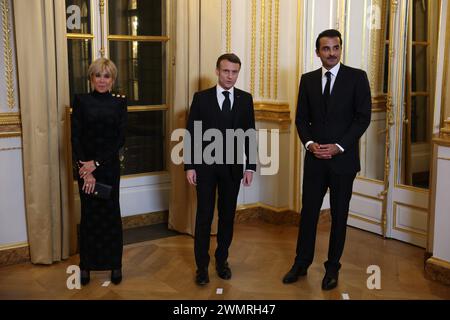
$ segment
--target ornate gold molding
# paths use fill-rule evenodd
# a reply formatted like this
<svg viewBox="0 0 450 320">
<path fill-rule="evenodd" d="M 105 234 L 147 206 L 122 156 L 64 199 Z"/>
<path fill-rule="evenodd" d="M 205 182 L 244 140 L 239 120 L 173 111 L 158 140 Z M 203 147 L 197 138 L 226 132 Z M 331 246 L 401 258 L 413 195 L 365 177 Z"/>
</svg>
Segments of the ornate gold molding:
<svg viewBox="0 0 450 320">
<path fill-rule="evenodd" d="M 386 112 L 387 110 L 387 96 L 385 95 L 380 95 L 378 96 L 372 97 L 372 112 Z"/>
<path fill-rule="evenodd" d="M 0 138 L 7 138 L 21 136 L 21 121 L 20 114 L 18 113 L 0 113 Z"/>
<path fill-rule="evenodd" d="M 231 0 L 227 0 L 226 3 L 226 50 L 227 52 L 231 52 L 231 37 L 232 19 L 231 21 L 232 14 L 231 9 L 232 11 L 232 4 Z"/>
<path fill-rule="evenodd" d="M 3 34 L 4 54 L 3 52 L 4 58 L 5 78 L 7 93 L 7 98 L 8 106 L 10 110 L 14 109 L 15 105 L 14 90 L 14 80 L 13 73 L 14 69 L 13 64 L 13 54 L 12 49 L 10 44 L 11 40 L 11 33 L 9 17 L 10 12 L 9 5 L 9 0 L 2 0 L 1 6 L 2 12 L 2 28 Z"/>
<path fill-rule="evenodd" d="M 268 30 L 267 51 L 267 79 L 266 77 L 267 83 L 267 96 L 270 100 L 271 96 L 271 91 L 272 69 L 272 14 L 273 0 L 268 0 L 268 22 L 267 20 L 268 27 L 267 25 Z M 264 48 L 261 49 L 264 50 Z"/>
<path fill-rule="evenodd" d="M 391 37 L 390 38 L 388 49 L 389 54 L 388 58 L 389 60 L 388 67 L 389 65 L 388 74 L 388 92 L 386 98 L 386 118 L 385 133 L 386 131 L 385 140 L 385 152 L 384 183 L 384 189 L 380 194 L 383 198 L 381 223 L 383 237 L 386 237 L 387 233 L 387 227 L 388 203 L 387 195 L 390 187 L 389 178 L 391 171 L 390 151 L 391 149 L 391 127 L 395 124 L 394 115 L 393 91 L 398 88 L 393 89 L 392 72 L 395 50 L 394 44 L 399 45 L 394 42 L 395 22 L 398 5 L 398 0 L 391 0 L 390 11 L 390 15 L 389 28 Z M 400 34 L 403 34 L 404 30 L 400 29 Z"/>
<path fill-rule="evenodd" d="M 288 126 L 291 122 L 290 111 L 288 103 L 282 103 L 278 104 L 261 102 L 254 103 L 255 117 L 256 121 L 265 121 L 274 122 L 280 124 L 283 128 Z"/>
<path fill-rule="evenodd" d="M 256 0 L 252 0 L 252 16 L 251 37 L 251 53 L 250 74 L 250 91 L 253 96 L 255 93 L 255 79 L 256 57 L 256 23 L 257 13 L 256 15 L 257 5 Z"/>
<path fill-rule="evenodd" d="M 441 134 L 445 136 L 449 136 L 450 138 L 450 119 L 446 119 L 448 120 L 444 120 L 444 127 L 440 129 Z"/>
<path fill-rule="evenodd" d="M 104 25 L 105 7 L 105 0 L 100 0 L 99 3 L 100 17 L 101 41 L 101 47 L 99 51 L 99 52 L 102 58 L 103 57 L 105 56 L 105 45 L 104 41 L 105 37 Z"/>
<path fill-rule="evenodd" d="M 20 114 L 16 112 L 11 112 L 13 113 L 0 113 L 0 126 L 9 125 L 20 125 L 21 123 L 21 119 Z"/>
<path fill-rule="evenodd" d="M 393 15 L 391 16 L 395 16 L 396 13 L 398 8 L 398 0 L 392 0 L 391 3 L 391 12 Z M 392 33 L 392 30 L 391 31 Z"/>
<path fill-rule="evenodd" d="M 279 51 L 278 53 L 279 47 L 279 14 L 280 4 L 279 0 L 275 0 L 275 28 L 274 49 L 274 99 L 276 100 L 278 97 L 278 77 L 279 57 Z"/>
<path fill-rule="evenodd" d="M 383 61 L 385 45 L 385 38 L 384 36 L 385 32 L 386 10 L 386 1 L 374 0 L 372 6 L 377 8 L 381 8 L 381 23 L 380 21 L 381 28 L 376 30 L 373 24 L 373 17 L 371 23 L 372 28 L 370 32 L 370 38 L 371 42 L 370 47 L 371 56 L 370 67 L 370 72 L 369 76 L 371 89 L 373 93 L 378 94 L 382 92 L 382 88 L 383 78 L 382 79 L 384 62 Z"/>
<path fill-rule="evenodd" d="M 450 147 L 450 136 L 440 133 L 442 134 L 436 134 L 434 135 L 432 140 L 434 144 L 436 144 L 440 146 Z"/>
<path fill-rule="evenodd" d="M 260 79 L 259 81 L 260 97 L 264 97 L 264 83 L 265 67 L 264 69 L 265 63 L 265 30 L 266 32 L 265 25 L 266 27 L 265 20 L 265 0 L 261 0 L 261 8 L 260 35 Z"/>
</svg>

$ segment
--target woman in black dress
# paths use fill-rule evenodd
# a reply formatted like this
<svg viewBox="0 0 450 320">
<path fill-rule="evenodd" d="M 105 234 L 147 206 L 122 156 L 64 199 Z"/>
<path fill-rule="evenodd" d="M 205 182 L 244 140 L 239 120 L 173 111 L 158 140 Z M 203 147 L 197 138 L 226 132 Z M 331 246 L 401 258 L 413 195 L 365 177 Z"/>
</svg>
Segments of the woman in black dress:
<svg viewBox="0 0 450 320">
<path fill-rule="evenodd" d="M 122 233 L 122 226 L 119 199 L 120 169 L 119 150 L 124 144 L 127 115 L 127 104 L 124 96 L 115 95 L 110 92 L 117 75 L 117 69 L 113 62 L 101 57 L 92 63 L 88 71 L 92 89 L 92 93 L 76 95 L 73 102 L 72 127 L 72 143 L 73 157 L 78 166 L 78 181 L 81 204 L 80 243 L 80 256 L 81 284 L 86 285 L 90 280 L 90 270 L 111 270 L 111 281 L 115 284 L 119 284 L 122 279 L 122 252 L 123 248 Z M 96 182 L 112 186 L 112 190 L 109 199 L 103 199 L 96 196 L 96 190 L 95 186 Z"/>
</svg>

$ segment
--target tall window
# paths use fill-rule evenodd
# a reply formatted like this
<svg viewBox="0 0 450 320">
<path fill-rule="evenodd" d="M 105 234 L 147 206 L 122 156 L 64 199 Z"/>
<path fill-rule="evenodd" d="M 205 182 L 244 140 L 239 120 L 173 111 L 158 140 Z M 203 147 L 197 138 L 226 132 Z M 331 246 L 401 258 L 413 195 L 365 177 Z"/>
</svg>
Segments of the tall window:
<svg viewBox="0 0 450 320">
<path fill-rule="evenodd" d="M 89 41 L 95 40 L 97 44 L 101 42 L 102 34 L 90 33 L 91 28 L 90 16 L 103 17 L 105 21 L 99 19 L 97 24 L 101 21 L 107 25 L 105 32 L 107 40 L 104 50 L 107 56 L 118 66 L 118 76 L 114 90 L 120 94 L 127 96 L 129 107 L 128 123 L 126 144 L 123 150 L 122 175 L 142 174 L 161 171 L 165 171 L 165 163 L 167 95 L 167 64 L 166 49 L 169 39 L 166 34 L 166 0 L 113 0 L 105 2 L 105 15 L 99 15 L 100 5 L 89 5 L 90 0 L 65 0 L 68 11 L 71 5 L 84 5 L 86 9 L 86 17 L 81 18 L 83 22 L 79 32 L 68 32 L 69 66 L 71 97 L 75 93 L 90 92 L 89 81 L 87 77 L 87 69 L 92 60 L 92 44 L 88 46 Z M 84 51 L 91 54 L 80 56 L 71 41 L 84 41 Z M 93 25 L 93 30 L 102 30 L 100 25 Z"/>
<path fill-rule="evenodd" d="M 76 93 L 85 93 L 89 91 L 89 80 L 87 76 L 87 71 L 93 56 L 93 42 L 94 36 L 92 32 L 91 0 L 66 0 L 67 18 L 66 28 L 67 36 L 67 40 L 69 75 L 69 84 L 71 101 L 73 101 L 73 95 Z"/>
</svg>

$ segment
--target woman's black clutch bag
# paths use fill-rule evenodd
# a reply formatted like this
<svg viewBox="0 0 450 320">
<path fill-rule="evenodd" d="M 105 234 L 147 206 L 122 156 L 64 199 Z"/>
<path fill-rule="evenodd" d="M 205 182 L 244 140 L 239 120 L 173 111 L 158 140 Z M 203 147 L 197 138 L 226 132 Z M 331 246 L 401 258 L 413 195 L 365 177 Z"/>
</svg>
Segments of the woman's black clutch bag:
<svg viewBox="0 0 450 320">
<path fill-rule="evenodd" d="M 112 186 L 105 184 L 97 182 L 96 182 L 95 186 L 94 191 L 92 194 L 94 197 L 102 199 L 106 199 L 106 200 L 110 198 L 112 189 Z"/>
</svg>

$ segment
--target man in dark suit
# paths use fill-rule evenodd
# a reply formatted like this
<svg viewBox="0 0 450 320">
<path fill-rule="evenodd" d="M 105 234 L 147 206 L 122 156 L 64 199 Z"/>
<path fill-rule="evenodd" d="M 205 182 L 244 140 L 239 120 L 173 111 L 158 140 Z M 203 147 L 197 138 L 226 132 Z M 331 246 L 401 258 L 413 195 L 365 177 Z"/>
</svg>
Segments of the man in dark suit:
<svg viewBox="0 0 450 320">
<path fill-rule="evenodd" d="M 307 151 L 304 162 L 304 171 L 301 218 L 296 253 L 295 263 L 283 279 L 283 283 L 291 283 L 297 281 L 299 276 L 304 276 L 313 260 L 317 225 L 320 211 L 324 196 L 329 188 L 332 220 L 328 252 L 328 259 L 325 263 L 326 272 L 322 282 L 322 290 L 329 290 L 337 287 L 339 270 L 341 266 L 340 261 L 344 246 L 348 214 L 353 184 L 356 174 L 360 170 L 359 151 L 359 140 L 370 124 L 371 114 L 371 93 L 366 73 L 362 70 L 351 68 L 340 63 L 342 48 L 341 34 L 335 29 L 323 31 L 316 40 L 316 53 L 324 65 L 319 69 L 302 75 L 300 84 L 296 120 L 296 124 L 299 136 Z"/>
<path fill-rule="evenodd" d="M 194 130 L 195 126 L 201 124 L 201 133 L 202 137 L 207 130 L 213 129 L 220 132 L 223 139 L 223 146 L 215 150 L 213 163 L 202 158 L 199 163 L 194 162 L 196 156 L 194 151 L 203 154 L 209 143 L 203 141 L 200 147 L 195 147 L 193 142 L 190 152 L 191 162 L 185 161 L 186 176 L 189 183 L 196 186 L 197 192 L 197 206 L 194 249 L 197 268 L 196 281 L 197 285 L 204 285 L 209 282 L 208 267 L 210 258 L 208 253 L 209 249 L 211 226 L 215 206 L 216 190 L 218 188 L 218 221 L 217 248 L 215 252 L 216 270 L 219 277 L 227 280 L 231 278 L 231 270 L 227 261 L 229 248 L 232 240 L 235 211 L 241 180 L 244 186 L 250 186 L 256 167 L 256 162 L 254 150 L 256 150 L 255 139 L 248 139 L 240 140 L 244 146 L 235 146 L 235 138 L 227 139 L 225 131 L 241 129 L 251 135 L 255 127 L 252 95 L 234 87 L 238 77 L 241 66 L 241 60 L 234 54 L 224 54 L 218 58 L 216 66 L 216 73 L 218 77 L 218 84 L 212 88 L 199 92 L 194 95 L 189 115 L 187 126 L 192 141 L 198 140 L 199 131 Z M 244 168 L 243 160 L 244 156 L 236 151 L 245 149 L 246 159 Z M 232 150 L 226 148 L 227 144 L 232 146 Z M 233 156 L 229 157 L 232 152 Z"/>
</svg>

